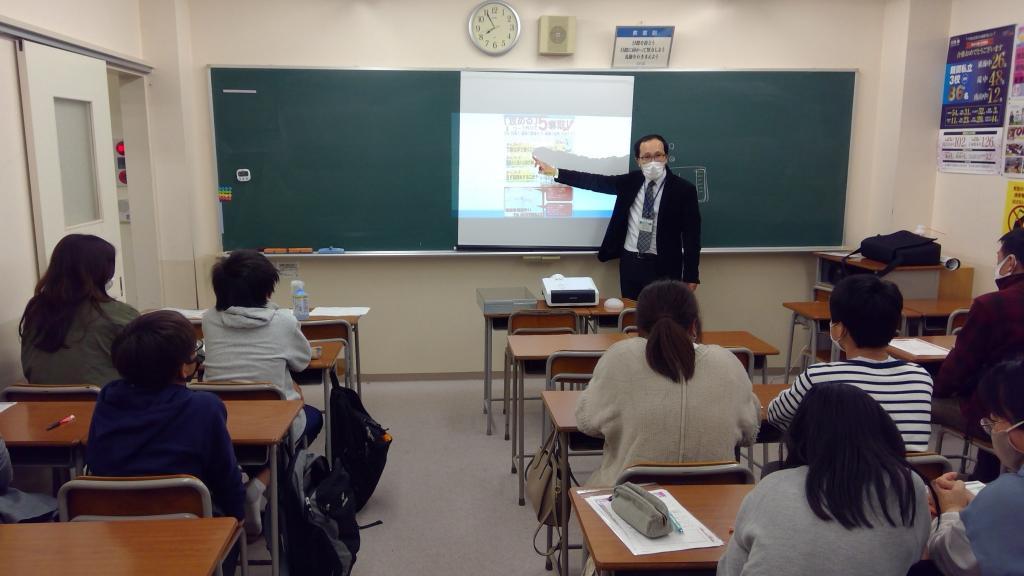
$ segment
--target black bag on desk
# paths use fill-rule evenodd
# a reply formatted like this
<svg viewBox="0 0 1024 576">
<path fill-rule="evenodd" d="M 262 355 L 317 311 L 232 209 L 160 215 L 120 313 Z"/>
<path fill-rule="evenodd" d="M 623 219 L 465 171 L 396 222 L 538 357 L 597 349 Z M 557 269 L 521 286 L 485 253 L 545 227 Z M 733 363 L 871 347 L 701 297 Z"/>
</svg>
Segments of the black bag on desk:
<svg viewBox="0 0 1024 576">
<path fill-rule="evenodd" d="M 864 239 L 858 249 L 846 256 L 843 260 L 844 266 L 849 257 L 859 253 L 865 257 L 886 264 L 885 268 L 876 274 L 880 277 L 886 275 L 895 268 L 901 266 L 919 266 L 938 265 L 940 261 L 941 247 L 933 238 L 927 238 L 905 230 L 901 230 L 892 234 L 878 235 Z"/>
</svg>

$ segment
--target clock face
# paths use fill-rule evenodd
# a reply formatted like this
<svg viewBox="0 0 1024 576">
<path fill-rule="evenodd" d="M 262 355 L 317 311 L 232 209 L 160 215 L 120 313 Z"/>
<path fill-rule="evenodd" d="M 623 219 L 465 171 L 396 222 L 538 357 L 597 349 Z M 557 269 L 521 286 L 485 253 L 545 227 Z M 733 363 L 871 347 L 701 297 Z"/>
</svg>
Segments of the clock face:
<svg viewBox="0 0 1024 576">
<path fill-rule="evenodd" d="M 497 1 L 486 1 L 476 7 L 470 14 L 468 30 L 470 38 L 474 45 L 482 51 L 491 55 L 502 55 L 513 48 L 520 36 L 520 20 L 516 11 L 508 3 Z"/>
</svg>

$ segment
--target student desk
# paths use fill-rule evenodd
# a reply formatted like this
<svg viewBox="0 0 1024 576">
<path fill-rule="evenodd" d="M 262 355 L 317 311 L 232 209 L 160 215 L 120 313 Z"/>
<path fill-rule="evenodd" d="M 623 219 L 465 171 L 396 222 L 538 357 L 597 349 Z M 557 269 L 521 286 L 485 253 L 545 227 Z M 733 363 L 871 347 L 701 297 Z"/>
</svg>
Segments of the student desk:
<svg viewBox="0 0 1024 576">
<path fill-rule="evenodd" d="M 332 423 L 330 406 L 331 390 L 331 371 L 340 368 L 344 374 L 348 375 L 347 349 L 342 356 L 344 343 L 338 341 L 327 341 L 314 344 L 323 348 L 320 358 L 312 359 L 306 370 L 320 370 L 324 397 L 324 425 L 323 429 L 325 436 L 325 451 L 328 461 L 332 461 L 331 430 Z M 346 384 L 350 384 L 349 379 L 345 377 Z"/>
<path fill-rule="evenodd" d="M 897 348 L 890 345 L 888 349 L 889 354 L 895 358 L 923 365 L 942 363 L 948 354 L 918 356 Z M 951 350 L 955 344 L 956 340 L 956 335 L 941 335 L 939 336 L 918 336 L 917 339 Z"/>
<path fill-rule="evenodd" d="M 935 300 L 921 299 L 909 299 L 904 301 L 904 307 L 913 310 L 919 314 L 921 318 L 920 326 L 916 334 L 924 334 L 925 325 L 929 319 L 937 318 L 942 320 L 942 332 L 944 333 L 946 329 L 946 321 L 955 311 L 963 309 L 969 309 L 973 302 L 971 299 L 939 299 Z"/>
<path fill-rule="evenodd" d="M 508 320 L 513 312 L 483 313 L 485 327 L 484 340 L 484 412 L 487 416 L 486 429 L 486 434 L 490 436 L 493 432 L 493 420 L 491 408 L 494 401 L 492 385 L 493 376 L 492 372 L 493 368 L 492 360 L 493 350 L 493 330 L 507 330 Z M 580 323 L 576 330 L 583 332 L 587 327 L 589 319 L 613 316 L 617 317 L 622 310 L 607 310 L 604 306 L 604 302 L 608 299 L 601 299 L 598 306 L 566 307 L 549 308 L 544 300 L 538 299 L 534 309 L 539 310 L 553 309 L 574 311 L 579 317 Z M 636 301 L 628 299 L 623 299 L 624 308 L 635 308 Z"/>
<path fill-rule="evenodd" d="M 763 383 L 768 383 L 767 366 L 767 356 L 779 355 L 779 350 L 748 332 L 744 331 L 704 331 L 701 340 L 704 344 L 712 344 L 727 348 L 745 348 L 750 350 L 754 357 L 754 365 L 761 365 Z"/>
<path fill-rule="evenodd" d="M 788 380 L 792 364 L 792 354 L 796 328 L 799 323 L 808 327 L 810 335 L 809 342 L 809 354 L 812 362 L 817 362 L 821 360 L 818 355 L 817 338 L 820 322 L 829 322 L 831 318 L 828 301 L 815 300 L 802 302 L 784 302 L 783 306 L 792 311 L 792 316 L 785 365 L 784 379 Z M 905 302 L 902 312 L 902 333 L 906 334 L 909 321 L 921 318 L 922 314 L 908 307 Z M 837 360 L 839 352 L 838 347 L 831 345 L 831 361 Z"/>
<path fill-rule="evenodd" d="M 241 527 L 235 518 L 199 518 L 194 519 L 103 522 L 80 522 L 0 525 L 0 574 L 14 575 L 29 574 L 73 574 L 77 576 L 132 576 L 144 573 L 151 576 L 207 576 L 213 573 L 226 556 L 233 542 L 241 533 Z"/>
<path fill-rule="evenodd" d="M 558 435 L 558 449 L 560 474 L 561 478 L 569 478 L 568 448 L 570 435 L 579 432 L 575 414 L 576 406 L 582 391 L 542 391 L 542 398 L 546 410 Z M 754 385 L 753 389 L 761 404 L 761 428 L 763 433 L 767 424 L 767 407 L 769 402 L 789 387 L 783 384 L 774 385 Z M 568 539 L 563 527 L 560 534 L 561 558 L 560 574 L 566 574 L 568 567 Z M 677 499 L 720 537 L 726 540 L 727 529 L 724 534 L 720 532 L 693 508 L 677 496 Z M 562 518 L 568 518 L 569 504 L 568 493 L 563 490 L 557 503 Z M 728 521 L 733 522 L 738 505 L 738 501 Z M 623 567 L 613 568 L 605 567 L 606 570 L 627 569 L 644 569 Z M 573 507 L 580 508 L 576 501 L 577 496 L 573 493 Z M 593 553 L 594 545 L 588 535 L 587 540 Z M 619 542 L 621 549 L 632 558 L 627 549 Z M 617 538 L 605 527 L 608 534 L 618 542 Z M 601 522 L 599 518 L 591 511 L 596 521 Z"/>
<path fill-rule="evenodd" d="M 9 447 L 17 447 L 18 457 L 12 449 L 12 462 L 22 465 L 21 456 L 33 462 L 49 456 L 48 448 L 57 447 L 73 453 L 72 462 L 79 464 L 83 460 L 82 450 L 87 440 L 94 407 L 94 402 L 19 402 L 0 414 L 0 431 Z M 278 445 L 286 438 L 292 422 L 303 405 L 300 400 L 247 400 L 224 402 L 228 414 L 227 427 L 240 464 L 255 465 L 270 465 L 271 477 L 267 493 L 274 496 L 278 480 Z M 271 537 L 272 574 L 279 575 L 278 497 L 269 497 Z M 49 432 L 45 431 L 46 426 L 69 414 L 76 414 L 76 420 Z"/>
<path fill-rule="evenodd" d="M 739 508 L 745 496 L 753 490 L 753 485 L 680 485 L 662 487 L 705 526 L 724 542 L 723 546 L 638 556 L 632 554 L 584 499 L 591 496 L 609 494 L 609 490 L 580 494 L 580 488 L 573 488 L 571 492 L 572 505 L 599 574 L 605 571 L 647 571 L 658 570 L 683 572 L 701 570 L 714 570 L 720 558 L 724 555 Z"/>
</svg>

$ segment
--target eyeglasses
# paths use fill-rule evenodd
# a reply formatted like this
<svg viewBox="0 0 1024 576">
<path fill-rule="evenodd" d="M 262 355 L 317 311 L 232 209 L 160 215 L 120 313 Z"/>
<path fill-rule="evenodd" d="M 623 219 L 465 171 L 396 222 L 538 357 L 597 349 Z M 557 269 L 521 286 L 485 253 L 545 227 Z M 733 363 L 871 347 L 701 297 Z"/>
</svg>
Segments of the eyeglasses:
<svg viewBox="0 0 1024 576">
<path fill-rule="evenodd" d="M 204 345 L 204 341 L 200 339 L 201 340 L 197 340 L 194 351 L 194 357 L 191 363 L 202 364 L 205 362 Z"/>
<path fill-rule="evenodd" d="M 643 163 L 648 163 L 652 161 L 662 161 L 666 159 L 667 155 L 662 152 L 652 154 L 646 154 L 638 158 Z"/>
<path fill-rule="evenodd" d="M 992 435 L 993 429 L 997 422 L 989 418 L 981 418 L 979 423 L 983 430 L 990 436 Z M 1009 432 L 1015 429 L 1024 425 L 1024 420 L 1022 420 L 1002 432 Z"/>
</svg>

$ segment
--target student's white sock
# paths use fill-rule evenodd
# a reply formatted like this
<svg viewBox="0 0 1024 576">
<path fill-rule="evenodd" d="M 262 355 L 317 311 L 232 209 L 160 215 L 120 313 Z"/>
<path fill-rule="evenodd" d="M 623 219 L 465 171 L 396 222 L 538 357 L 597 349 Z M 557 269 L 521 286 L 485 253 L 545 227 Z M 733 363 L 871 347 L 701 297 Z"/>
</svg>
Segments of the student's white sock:
<svg viewBox="0 0 1024 576">
<path fill-rule="evenodd" d="M 247 534 L 254 535 L 259 535 L 262 531 L 262 525 L 261 512 L 265 506 L 267 501 L 264 495 L 267 487 L 257 478 L 253 477 L 246 485 L 245 504 L 245 527 Z"/>
</svg>

